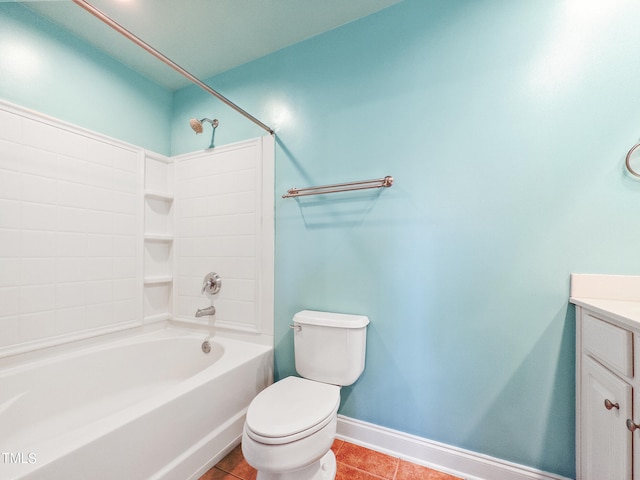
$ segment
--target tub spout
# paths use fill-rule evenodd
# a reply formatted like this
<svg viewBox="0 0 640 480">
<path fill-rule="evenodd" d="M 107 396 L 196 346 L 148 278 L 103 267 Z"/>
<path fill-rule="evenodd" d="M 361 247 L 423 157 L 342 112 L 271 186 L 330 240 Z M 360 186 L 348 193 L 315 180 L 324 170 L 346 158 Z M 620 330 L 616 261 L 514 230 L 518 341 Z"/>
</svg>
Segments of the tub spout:
<svg viewBox="0 0 640 480">
<path fill-rule="evenodd" d="M 214 315 L 216 311 L 215 307 L 212 305 L 210 306 L 202 309 L 198 309 L 195 314 L 195 317 L 198 318 L 204 316 L 210 315 Z"/>
</svg>

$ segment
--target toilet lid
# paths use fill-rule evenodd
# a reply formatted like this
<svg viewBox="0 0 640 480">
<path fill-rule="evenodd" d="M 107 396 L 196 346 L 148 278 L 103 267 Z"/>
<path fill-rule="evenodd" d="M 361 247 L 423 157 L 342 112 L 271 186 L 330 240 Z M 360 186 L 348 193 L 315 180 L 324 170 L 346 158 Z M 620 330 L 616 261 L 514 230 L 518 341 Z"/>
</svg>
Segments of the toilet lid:
<svg viewBox="0 0 640 480">
<path fill-rule="evenodd" d="M 250 432 L 268 440 L 292 436 L 326 423 L 325 421 L 337 411 L 340 399 L 340 387 L 292 376 L 284 379 L 272 385 L 257 395 L 248 408 L 246 419 L 246 425 Z"/>
</svg>

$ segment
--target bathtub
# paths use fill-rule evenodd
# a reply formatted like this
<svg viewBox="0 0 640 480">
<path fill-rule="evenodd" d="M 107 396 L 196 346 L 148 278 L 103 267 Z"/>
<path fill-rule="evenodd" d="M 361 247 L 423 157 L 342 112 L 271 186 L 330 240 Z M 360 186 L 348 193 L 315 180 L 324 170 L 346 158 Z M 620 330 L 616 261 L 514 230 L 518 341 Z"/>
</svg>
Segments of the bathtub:
<svg viewBox="0 0 640 480">
<path fill-rule="evenodd" d="M 25 479 L 68 480 L 89 478 L 99 480 L 196 479 L 219 460 L 240 441 L 246 408 L 255 395 L 272 382 L 272 347 L 215 337 L 210 339 L 211 351 L 205 354 L 200 346 L 207 337 L 205 333 L 169 326 L 161 329 L 117 335 L 72 346 L 8 358 L 0 362 L 0 479 Z"/>
</svg>

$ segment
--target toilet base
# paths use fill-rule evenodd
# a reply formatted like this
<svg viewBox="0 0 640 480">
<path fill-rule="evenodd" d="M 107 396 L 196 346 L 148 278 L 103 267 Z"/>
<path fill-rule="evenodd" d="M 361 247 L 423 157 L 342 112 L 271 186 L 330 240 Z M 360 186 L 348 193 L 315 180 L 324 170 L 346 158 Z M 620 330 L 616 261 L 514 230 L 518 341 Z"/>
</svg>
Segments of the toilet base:
<svg viewBox="0 0 640 480">
<path fill-rule="evenodd" d="M 335 456 L 332 450 L 329 450 L 320 460 L 308 466 L 301 469 L 284 473 L 271 473 L 258 471 L 257 480 L 334 480 L 336 475 L 337 466 Z"/>
</svg>

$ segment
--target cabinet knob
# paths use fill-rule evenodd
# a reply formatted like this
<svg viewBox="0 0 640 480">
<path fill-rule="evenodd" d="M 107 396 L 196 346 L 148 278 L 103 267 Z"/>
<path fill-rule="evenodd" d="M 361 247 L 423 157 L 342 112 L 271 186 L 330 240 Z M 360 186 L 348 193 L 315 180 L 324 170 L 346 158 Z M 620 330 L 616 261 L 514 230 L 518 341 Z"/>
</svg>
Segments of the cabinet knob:
<svg viewBox="0 0 640 480">
<path fill-rule="evenodd" d="M 615 408 L 619 410 L 619 403 L 614 403 L 609 400 L 610 399 L 605 399 L 604 401 L 604 405 L 607 410 L 611 410 L 611 409 Z"/>
<path fill-rule="evenodd" d="M 633 419 L 627 419 L 626 421 L 626 425 L 629 431 L 633 432 L 637 429 L 640 428 L 640 425 L 635 424 L 632 420 Z"/>
</svg>

